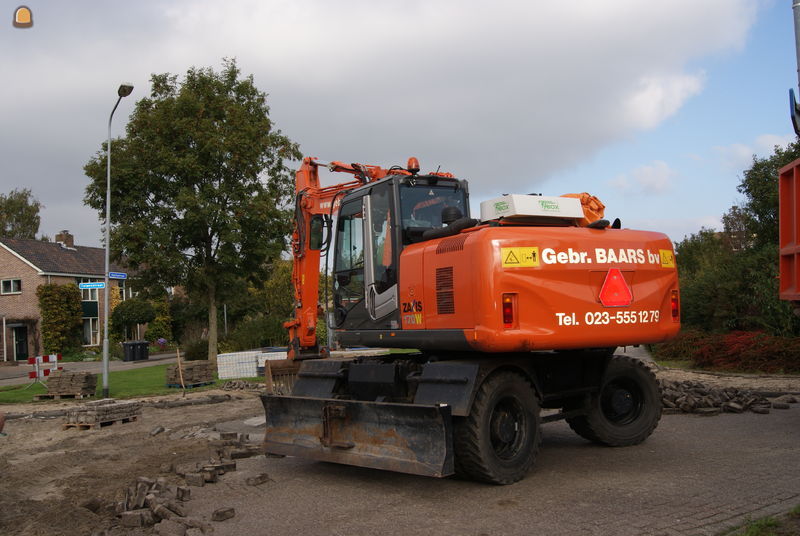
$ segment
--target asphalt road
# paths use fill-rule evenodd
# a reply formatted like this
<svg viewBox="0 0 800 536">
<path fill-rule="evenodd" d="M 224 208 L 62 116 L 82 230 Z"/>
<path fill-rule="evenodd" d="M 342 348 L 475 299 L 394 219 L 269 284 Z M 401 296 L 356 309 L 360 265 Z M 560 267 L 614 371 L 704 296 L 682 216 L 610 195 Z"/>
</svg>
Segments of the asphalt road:
<svg viewBox="0 0 800 536">
<path fill-rule="evenodd" d="M 24 384 L 29 382 L 28 373 L 35 369 L 23 361 L 16 365 L 0 365 L 0 386 Z M 127 370 L 133 368 L 138 368 L 167 363 L 173 363 L 177 360 L 174 353 L 152 354 L 148 360 L 135 362 L 109 361 L 110 370 Z M 86 371 L 98 374 L 102 373 L 102 361 L 91 361 L 89 362 L 62 362 L 61 366 L 68 371 Z M 646 360 L 652 359 L 644 347 L 627 347 L 617 349 L 619 353 Z"/>
<path fill-rule="evenodd" d="M 32 382 L 28 378 L 28 373 L 34 370 L 34 366 L 26 363 L 21 363 L 15 366 L 11 365 L 0 366 L 0 386 L 23 384 Z M 117 361 L 113 360 L 109 361 L 109 368 L 114 371 L 119 370 L 126 370 L 168 363 L 174 363 L 176 360 L 174 352 L 165 354 L 157 354 L 150 356 L 149 360 L 130 362 Z M 65 371 L 86 371 L 98 374 L 102 374 L 102 361 L 91 361 L 87 362 L 62 362 L 61 365 Z"/>
<path fill-rule="evenodd" d="M 747 414 L 704 417 L 689 415 L 666 415 L 651 439 L 636 447 L 612 448 L 596 446 L 576 436 L 564 422 L 545 425 L 543 446 L 535 467 L 524 481 L 503 488 L 454 479 L 434 479 L 290 458 L 257 457 L 239 461 L 239 470 L 222 476 L 220 482 L 193 489 L 188 514 L 209 520 L 214 509 L 231 506 L 237 510 L 234 519 L 213 523 L 216 536 L 249 534 L 324 535 L 382 534 L 411 535 L 711 535 L 754 518 L 785 512 L 800 503 L 800 404 L 788 410 L 774 410 L 768 415 Z M 266 472 L 274 481 L 255 487 L 245 485 L 245 478 Z M 218 429 L 248 430 L 240 421 L 218 425 Z"/>
</svg>

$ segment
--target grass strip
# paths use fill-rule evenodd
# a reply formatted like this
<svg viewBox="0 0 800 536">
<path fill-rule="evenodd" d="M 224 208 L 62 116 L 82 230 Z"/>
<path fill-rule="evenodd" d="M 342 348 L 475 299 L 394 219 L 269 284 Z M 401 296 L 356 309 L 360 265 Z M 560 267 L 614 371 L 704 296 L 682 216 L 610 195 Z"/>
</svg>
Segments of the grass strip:
<svg viewBox="0 0 800 536">
<path fill-rule="evenodd" d="M 157 365 L 126 370 L 116 371 L 109 371 L 109 395 L 114 398 L 129 398 L 168 394 L 180 392 L 181 388 L 171 388 L 166 386 L 166 371 L 168 364 Z M 33 396 L 47 393 L 46 387 L 40 383 L 32 384 L 8 386 L 0 388 L 0 404 L 33 403 Z M 221 387 L 227 380 L 215 379 L 211 384 L 186 390 L 193 391 L 212 389 Z M 98 374 L 97 398 L 102 395 L 102 376 Z M 257 379 L 247 379 L 251 381 L 260 381 Z M 259 380 L 263 383 L 263 377 Z M 45 400 L 41 403 L 49 402 Z"/>
</svg>

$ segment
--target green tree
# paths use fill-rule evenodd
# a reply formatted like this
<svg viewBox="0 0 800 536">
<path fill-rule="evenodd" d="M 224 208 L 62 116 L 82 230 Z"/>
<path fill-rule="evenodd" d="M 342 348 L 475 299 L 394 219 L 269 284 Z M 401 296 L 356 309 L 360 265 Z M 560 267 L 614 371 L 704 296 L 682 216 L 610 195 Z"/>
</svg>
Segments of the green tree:
<svg viewBox="0 0 800 536">
<path fill-rule="evenodd" d="M 238 278 L 263 279 L 268 260 L 278 258 L 290 231 L 291 211 L 286 208 L 293 192 L 293 175 L 286 163 L 302 157 L 297 145 L 275 128 L 270 118 L 265 94 L 256 88 L 252 76 L 242 78 L 234 60 L 225 60 L 221 70 L 190 68 L 181 82 L 172 74 L 153 75 L 151 95 L 137 102 L 123 139 L 114 142 L 112 194 L 113 201 L 111 246 L 116 259 L 123 258 L 146 286 L 183 286 L 192 298 L 201 297 L 207 306 L 209 357 L 216 359 L 218 331 L 218 305 Z M 106 152 L 100 151 L 84 168 L 91 181 L 86 191 L 85 203 L 104 214 Z"/>
<path fill-rule="evenodd" d="M 778 243 L 778 177 L 780 168 L 800 158 L 800 140 L 796 140 L 783 148 L 775 145 L 773 155 L 765 158 L 753 157 L 753 162 L 750 168 L 745 171 L 742 180 L 736 189 L 745 196 L 745 202 L 741 207 L 747 219 L 747 226 L 756 247 Z"/>
<path fill-rule="evenodd" d="M 258 287 L 248 288 L 248 297 L 239 301 L 249 304 L 246 313 L 240 316 L 235 326 L 231 331 L 226 341 L 226 351 L 247 350 L 264 346 L 285 346 L 288 340 L 287 330 L 283 327 L 283 323 L 291 318 L 294 307 L 294 294 L 291 280 L 292 268 L 292 260 L 277 260 L 270 267 L 269 277 Z M 326 320 L 321 316 L 317 324 L 317 334 L 321 344 L 326 344 L 327 337 Z M 325 296 L 325 286 L 330 284 L 331 280 L 320 273 L 319 302 L 324 304 Z M 330 301 L 332 297 L 329 290 L 327 296 Z"/>
<path fill-rule="evenodd" d="M 778 299 L 778 172 L 781 167 L 800 157 L 800 143 L 796 141 L 785 148 L 775 147 L 774 154 L 766 158 L 754 157 L 752 166 L 744 172 L 738 191 L 746 196 L 741 204 L 732 207 L 722 216 L 723 232 L 705 228 L 676 244 L 676 249 L 681 288 L 682 318 L 685 325 L 709 331 L 762 330 L 775 335 L 787 336 L 800 334 L 800 320 L 792 314 L 790 305 Z"/>
<path fill-rule="evenodd" d="M 145 324 L 154 320 L 156 316 L 156 312 L 154 308 L 148 301 L 137 298 L 133 298 L 122 302 L 114 308 L 110 318 L 115 332 L 126 336 L 129 329 L 139 324 Z"/>
<path fill-rule="evenodd" d="M 8 195 L 0 194 L 0 236 L 18 239 L 34 239 L 40 225 L 40 219 L 39 212 L 43 205 L 34 197 L 30 189 L 13 189 Z"/>
<path fill-rule="evenodd" d="M 681 277 L 690 276 L 714 266 L 718 263 L 718 257 L 726 251 L 724 243 L 715 230 L 703 227 L 696 233 L 686 237 L 675 245 L 675 249 L 678 256 L 678 269 Z"/>
<path fill-rule="evenodd" d="M 38 298 L 41 315 L 41 326 L 42 340 L 45 353 L 63 353 L 81 345 L 80 331 L 82 320 L 81 293 L 75 284 L 60 285 L 56 284 L 48 284 L 37 287 L 36 293 Z"/>
<path fill-rule="evenodd" d="M 155 313 L 153 320 L 149 322 L 145 336 L 145 339 L 152 343 L 162 338 L 168 341 L 172 341 L 172 335 L 170 311 L 170 305 L 168 300 L 165 296 L 164 298 L 154 301 L 153 306 Z"/>
</svg>

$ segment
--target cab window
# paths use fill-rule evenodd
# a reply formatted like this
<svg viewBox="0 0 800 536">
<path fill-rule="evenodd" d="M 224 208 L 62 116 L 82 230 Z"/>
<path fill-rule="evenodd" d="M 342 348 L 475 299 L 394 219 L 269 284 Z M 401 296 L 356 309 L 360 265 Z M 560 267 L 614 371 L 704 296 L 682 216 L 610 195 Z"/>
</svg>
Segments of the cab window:
<svg viewBox="0 0 800 536">
<path fill-rule="evenodd" d="M 364 223 L 362 201 L 359 199 L 343 206 L 338 217 L 334 271 L 334 292 L 337 305 L 347 307 L 347 305 L 356 303 L 364 298 L 364 252 L 363 233 Z"/>
<path fill-rule="evenodd" d="M 372 243 L 372 262 L 374 273 L 374 281 L 376 292 L 381 293 L 397 283 L 396 272 L 394 265 L 394 252 L 392 226 L 392 192 L 391 185 L 384 183 L 373 188 L 370 197 L 370 219 L 372 227 L 371 237 Z"/>
<path fill-rule="evenodd" d="M 419 183 L 413 186 L 405 184 L 400 187 L 400 200 L 404 242 L 408 243 L 418 241 L 414 237 L 419 237 L 424 230 L 445 227 L 442 218 L 442 213 L 445 208 L 450 207 L 457 208 L 463 216 L 467 216 L 466 197 L 464 189 L 457 187 L 457 183 L 448 182 L 443 184 L 431 185 L 426 185 Z"/>
</svg>

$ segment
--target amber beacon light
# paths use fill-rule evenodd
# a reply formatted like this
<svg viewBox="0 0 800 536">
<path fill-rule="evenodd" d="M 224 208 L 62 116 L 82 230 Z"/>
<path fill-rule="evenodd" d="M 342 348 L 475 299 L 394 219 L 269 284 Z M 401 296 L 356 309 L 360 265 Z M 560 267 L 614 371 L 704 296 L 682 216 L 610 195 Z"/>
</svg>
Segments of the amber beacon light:
<svg viewBox="0 0 800 536">
<path fill-rule="evenodd" d="M 29 28 L 33 26 L 33 18 L 31 10 L 26 6 L 20 6 L 14 11 L 13 26 L 19 28 Z"/>
</svg>

